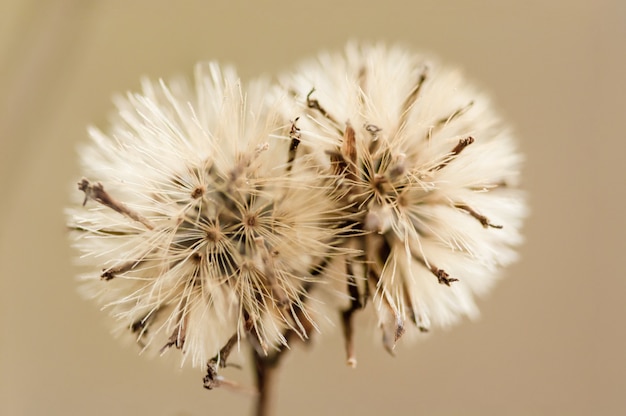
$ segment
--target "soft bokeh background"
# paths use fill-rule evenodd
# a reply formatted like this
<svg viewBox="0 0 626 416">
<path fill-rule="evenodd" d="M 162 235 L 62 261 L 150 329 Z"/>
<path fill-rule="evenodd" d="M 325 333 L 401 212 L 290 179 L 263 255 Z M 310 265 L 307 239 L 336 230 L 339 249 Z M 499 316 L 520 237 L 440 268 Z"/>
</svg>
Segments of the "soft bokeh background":
<svg viewBox="0 0 626 416">
<path fill-rule="evenodd" d="M 2 0 L 0 7 L 0 397 L 0 415 L 139 415 L 172 416 L 249 414 L 251 399 L 228 391 L 204 391 L 199 370 L 180 371 L 161 361 L 144 359 L 111 337 L 104 314 L 78 296 L 62 211 L 73 183 L 80 177 L 75 156 L 76 144 L 85 140 L 87 123 L 105 124 L 112 93 L 138 88 L 140 75 L 168 77 L 189 71 L 196 60 L 214 59 L 235 64 L 245 78 L 287 69 L 293 62 L 324 48 L 340 49 L 347 39 L 385 40 L 436 53 L 445 61 L 463 66 L 471 78 L 491 91 L 504 114 L 513 122 L 527 157 L 525 184 L 530 193 L 533 213 L 524 230 L 528 241 L 522 249 L 522 261 L 510 268 L 491 296 L 481 301 L 482 320 L 437 333 L 418 345 L 400 347 L 396 359 L 384 353 L 376 335 L 365 333 L 358 338 L 359 368 L 347 369 L 339 330 L 311 349 L 297 348 L 289 357 L 281 379 L 277 415 L 416 415 L 611 415 L 626 414 L 626 275 L 624 255 L 626 72 L 626 2 L 610 1 L 362 1 L 319 0 L 306 2 L 266 0 L 256 1 Z M 230 375 L 249 382 L 248 371 L 228 370 Z"/>
</svg>

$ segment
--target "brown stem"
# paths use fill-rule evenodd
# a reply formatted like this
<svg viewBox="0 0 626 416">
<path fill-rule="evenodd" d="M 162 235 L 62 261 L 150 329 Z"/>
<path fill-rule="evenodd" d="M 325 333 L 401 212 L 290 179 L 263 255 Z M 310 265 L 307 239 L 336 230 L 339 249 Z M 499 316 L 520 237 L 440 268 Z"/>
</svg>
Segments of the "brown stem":
<svg viewBox="0 0 626 416">
<path fill-rule="evenodd" d="M 317 99 L 311 99 L 311 95 L 315 92 L 315 88 L 314 88 L 310 90 L 311 91 L 307 94 L 306 99 L 308 108 L 313 109 L 319 112 L 322 116 L 326 118 L 330 121 L 336 124 L 337 124 L 337 121 L 322 107 Z"/>
<path fill-rule="evenodd" d="M 347 260 L 346 264 L 347 286 L 348 292 L 351 298 L 351 305 L 341 312 L 343 330 L 347 359 L 347 363 L 350 367 L 355 368 L 357 363 L 354 344 L 354 336 L 353 319 L 354 313 L 364 307 L 361 298 L 351 262 Z"/>
<path fill-rule="evenodd" d="M 448 286 L 453 282 L 460 280 L 458 279 L 449 277 L 449 274 L 442 269 L 440 269 L 431 263 L 427 262 L 422 256 L 418 254 L 411 248 L 411 254 L 413 258 L 420 263 L 430 271 L 437 278 L 439 283 Z"/>
<path fill-rule="evenodd" d="M 300 130 L 296 125 L 300 117 L 296 117 L 294 121 L 292 122 L 289 134 L 291 140 L 288 153 L 287 170 L 289 173 L 292 169 L 294 160 L 295 160 L 297 149 L 301 141 L 301 134 Z"/>
<path fill-rule="evenodd" d="M 109 193 L 105 191 L 103 185 L 99 182 L 92 184 L 88 179 L 84 178 L 78 183 L 78 189 L 86 194 L 83 203 L 83 207 L 89 199 L 92 199 L 103 205 L 108 207 L 119 213 L 143 224 L 147 228 L 151 230 L 154 229 L 154 225 L 147 219 L 137 212 L 129 208 L 128 206 L 112 197 Z"/>
<path fill-rule="evenodd" d="M 273 414 L 274 406 L 275 392 L 277 381 L 277 374 L 280 361 L 287 349 L 282 349 L 270 356 L 263 355 L 263 353 L 252 347 L 252 352 L 256 370 L 255 374 L 256 386 L 258 392 L 254 415 L 259 416 L 269 416 Z"/>
<path fill-rule="evenodd" d="M 311 95 L 315 92 L 315 87 L 307 94 L 306 99 L 308 109 L 316 110 L 321 116 L 325 118 L 332 123 L 338 133 L 343 136 L 344 132 L 337 126 L 339 125 L 336 119 L 331 115 L 320 105 L 319 101 L 315 99 L 311 99 Z"/>
<path fill-rule="evenodd" d="M 445 160 L 444 160 L 438 165 L 431 169 L 431 171 L 435 171 L 440 170 L 449 164 L 451 160 L 459 154 L 468 146 L 474 143 L 474 138 L 470 136 L 469 137 L 461 139 L 458 143 L 452 150 Z"/>
<path fill-rule="evenodd" d="M 458 203 L 454 205 L 457 208 L 465 211 L 480 222 L 484 228 L 492 227 L 491 228 L 501 229 L 504 227 L 501 225 L 496 225 L 491 223 L 489 219 L 485 216 L 479 213 L 472 208 L 465 204 L 461 203 Z"/>
<path fill-rule="evenodd" d="M 233 348 L 237 343 L 238 339 L 238 335 L 236 332 L 221 349 L 217 355 L 207 362 L 207 373 L 203 380 L 203 387 L 209 390 L 219 387 L 225 384 L 232 384 L 218 375 L 218 368 L 225 368 L 227 365 L 227 360 Z"/>
</svg>

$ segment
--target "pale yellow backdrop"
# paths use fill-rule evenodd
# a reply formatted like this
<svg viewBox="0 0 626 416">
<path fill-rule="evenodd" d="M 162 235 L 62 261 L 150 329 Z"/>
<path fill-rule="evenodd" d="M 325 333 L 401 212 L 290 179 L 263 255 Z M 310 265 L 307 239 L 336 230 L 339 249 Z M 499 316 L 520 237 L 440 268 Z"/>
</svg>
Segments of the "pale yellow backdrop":
<svg viewBox="0 0 626 416">
<path fill-rule="evenodd" d="M 624 206 L 626 135 L 626 3 L 618 1 L 340 1 L 336 0 L 294 1 L 37 0 L 3 0 L 0 6 L 0 415 L 139 415 L 172 416 L 249 414 L 250 398 L 227 391 L 204 391 L 199 370 L 179 371 L 170 364 L 138 357 L 136 349 L 123 346 L 110 336 L 104 315 L 78 296 L 62 212 L 73 183 L 80 177 L 75 156 L 76 144 L 86 139 L 85 126 L 91 122 L 104 126 L 112 93 L 138 88 L 140 75 L 161 76 L 189 73 L 194 62 L 210 58 L 237 65 L 244 77 L 287 69 L 296 60 L 324 48 L 340 48 L 347 39 L 385 40 L 436 53 L 445 61 L 463 66 L 471 78 L 491 91 L 504 114 L 513 122 L 527 157 L 525 185 L 530 194 L 533 213 L 526 225 L 522 261 L 510 268 L 494 292 L 480 303 L 483 318 L 434 335 L 415 346 L 400 346 L 396 359 L 384 353 L 375 334 L 359 335 L 359 368 L 346 368 L 339 330 L 318 341 L 314 349 L 297 348 L 290 356 L 280 382 L 279 415 L 626 415 L 626 291 Z M 248 373 L 232 369 L 228 374 L 249 383 Z"/>
</svg>

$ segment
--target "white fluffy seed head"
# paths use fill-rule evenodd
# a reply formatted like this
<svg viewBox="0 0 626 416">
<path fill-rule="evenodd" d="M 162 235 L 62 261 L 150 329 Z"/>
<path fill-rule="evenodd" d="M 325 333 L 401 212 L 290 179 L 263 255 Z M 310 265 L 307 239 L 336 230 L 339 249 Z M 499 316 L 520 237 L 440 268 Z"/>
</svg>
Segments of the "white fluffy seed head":
<svg viewBox="0 0 626 416">
<path fill-rule="evenodd" d="M 474 297 L 490 290 L 502 267 L 514 262 L 526 206 L 518 181 L 522 159 L 509 129 L 500 120 L 487 97 L 465 81 L 462 75 L 420 55 L 382 45 L 349 45 L 344 53 L 320 55 L 279 78 L 277 88 L 262 80 L 243 87 L 234 71 L 213 63 L 197 65 L 194 82 L 143 82 L 143 92 L 116 99 L 118 114 L 107 132 L 90 128 L 91 143 L 80 150 L 84 178 L 79 184 L 87 205 L 68 208 L 68 221 L 83 263 L 101 270 L 84 274 L 83 292 L 97 300 L 118 322 L 118 330 L 132 335 L 140 345 L 162 353 L 173 347 L 181 349 L 195 366 L 202 366 L 236 340 L 246 338 L 260 356 L 287 345 L 292 334 L 306 339 L 327 316 L 317 309 L 341 308 L 349 365 L 356 364 L 353 343 L 353 313 L 373 304 L 385 346 L 390 352 L 406 330 L 448 326 L 464 316 L 477 316 Z M 204 387 L 215 387 L 217 361 L 211 360 Z"/>
<path fill-rule="evenodd" d="M 210 63 L 196 66 L 194 82 L 143 82 L 143 92 L 116 99 L 117 115 L 107 133 L 91 127 L 91 142 L 79 151 L 85 178 L 79 185 L 86 195 L 86 207 L 77 205 L 68 210 L 69 224 L 83 263 L 92 267 L 84 277 L 83 289 L 114 317 L 120 331 L 130 333 L 140 345 L 163 353 L 171 347 L 180 348 L 195 366 L 204 366 L 234 334 L 254 338 L 254 345 L 266 352 L 285 343 L 284 333 L 290 329 L 305 338 L 315 326 L 315 301 L 305 304 L 307 288 L 318 279 L 326 259 L 332 255 L 337 232 L 336 221 L 329 220 L 334 207 L 320 183 L 323 177 L 306 156 L 290 163 L 292 123 L 275 112 L 278 104 L 270 100 L 271 85 L 261 80 L 243 88 L 234 70 Z"/>
<path fill-rule="evenodd" d="M 335 175 L 331 196 L 354 222 L 355 236 L 347 238 L 345 244 L 361 251 L 361 255 L 348 257 L 360 297 L 372 293 L 386 347 L 391 349 L 411 320 L 422 332 L 433 326 L 447 326 L 465 315 L 472 317 L 478 314 L 473 295 L 485 293 L 493 284 L 501 267 L 517 259 L 515 249 L 521 242 L 520 227 L 526 212 L 525 197 L 518 187 L 521 159 L 510 131 L 500 120 L 487 97 L 468 84 L 459 71 L 440 66 L 437 62 L 397 47 L 352 44 L 342 53 L 323 53 L 316 59 L 303 62 L 295 71 L 279 78 L 284 94 L 292 99 L 282 105 L 283 116 L 293 119 L 298 116 L 303 145 L 308 147 L 310 155 Z"/>
</svg>

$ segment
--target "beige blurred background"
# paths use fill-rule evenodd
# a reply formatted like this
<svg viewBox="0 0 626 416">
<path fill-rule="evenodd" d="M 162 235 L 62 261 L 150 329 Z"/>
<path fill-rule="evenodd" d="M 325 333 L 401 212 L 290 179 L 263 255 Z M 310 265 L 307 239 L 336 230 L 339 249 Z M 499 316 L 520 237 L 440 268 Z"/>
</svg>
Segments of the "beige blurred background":
<svg viewBox="0 0 626 416">
<path fill-rule="evenodd" d="M 140 75 L 168 77 L 189 71 L 196 60 L 213 59 L 235 64 L 245 78 L 287 69 L 293 62 L 324 48 L 340 49 L 347 39 L 385 40 L 436 53 L 445 61 L 463 66 L 471 78 L 491 91 L 504 114 L 513 122 L 527 157 L 525 185 L 530 193 L 533 213 L 526 224 L 522 261 L 510 268 L 492 295 L 481 301 L 482 319 L 437 333 L 415 346 L 400 345 L 396 359 L 384 353 L 376 334 L 363 333 L 358 337 L 359 368 L 346 368 L 339 330 L 311 349 L 295 348 L 281 376 L 277 415 L 611 415 L 626 414 L 626 271 L 623 262 L 626 232 L 624 216 L 626 85 L 626 2 L 614 1 L 351 1 L 256 1 L 2 0 L 0 7 L 0 415 L 139 415 L 172 416 L 249 414 L 251 399 L 228 391 L 204 391 L 199 370 L 179 371 L 171 364 L 142 357 L 110 336 L 106 317 L 78 296 L 62 212 L 73 184 L 80 176 L 75 157 L 76 144 L 85 140 L 87 123 L 104 126 L 114 92 L 138 88 Z M 250 383 L 249 370 L 229 370 L 226 374 Z"/>
</svg>

